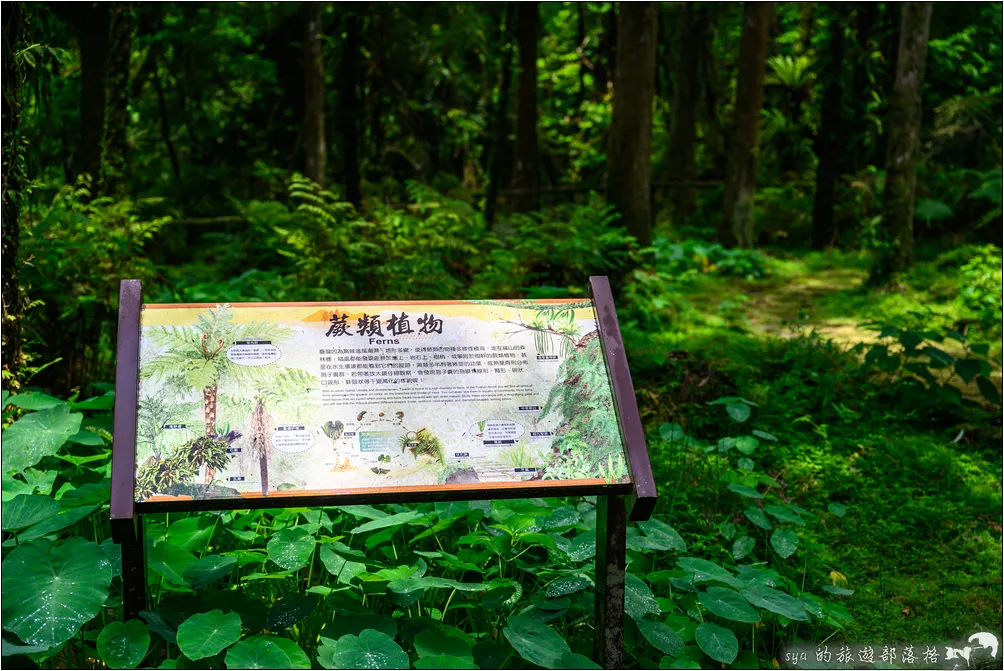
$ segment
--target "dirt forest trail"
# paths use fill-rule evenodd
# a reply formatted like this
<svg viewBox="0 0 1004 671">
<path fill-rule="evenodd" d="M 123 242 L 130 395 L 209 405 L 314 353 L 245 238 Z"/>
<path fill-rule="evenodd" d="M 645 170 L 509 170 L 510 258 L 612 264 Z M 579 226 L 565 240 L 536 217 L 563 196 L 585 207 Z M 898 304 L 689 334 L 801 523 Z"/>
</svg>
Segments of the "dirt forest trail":
<svg viewBox="0 0 1004 671">
<path fill-rule="evenodd" d="M 860 268 L 820 268 L 809 273 L 759 280 L 739 280 L 730 287 L 734 290 L 731 300 L 740 295 L 744 296 L 743 309 L 747 327 L 756 334 L 787 339 L 810 329 L 848 349 L 862 343 L 869 344 L 879 342 L 877 331 L 866 328 L 863 324 L 870 319 L 881 319 L 887 315 L 854 313 L 835 316 L 831 306 L 846 304 L 847 297 L 860 293 L 868 279 L 867 271 Z M 948 369 L 937 369 L 932 371 L 938 377 L 950 381 L 961 388 L 964 394 L 974 399 L 980 399 L 981 395 L 975 383 L 966 385 Z M 955 357 L 965 356 L 964 348 L 954 340 L 948 339 L 936 346 Z M 1002 388 L 1002 369 L 994 362 L 990 379 L 1000 392 Z"/>
<path fill-rule="evenodd" d="M 861 320 L 854 317 L 817 317 L 817 307 L 822 300 L 836 293 L 853 291 L 861 287 L 867 279 L 867 271 L 855 268 L 829 268 L 816 271 L 810 275 L 771 279 L 767 281 L 744 281 L 736 288 L 749 299 L 744 311 L 750 326 L 754 331 L 783 338 L 791 338 L 795 333 L 790 326 L 797 325 L 814 329 L 823 336 L 834 340 L 849 348 L 859 343 L 876 341 L 876 333 L 860 326 Z"/>
</svg>

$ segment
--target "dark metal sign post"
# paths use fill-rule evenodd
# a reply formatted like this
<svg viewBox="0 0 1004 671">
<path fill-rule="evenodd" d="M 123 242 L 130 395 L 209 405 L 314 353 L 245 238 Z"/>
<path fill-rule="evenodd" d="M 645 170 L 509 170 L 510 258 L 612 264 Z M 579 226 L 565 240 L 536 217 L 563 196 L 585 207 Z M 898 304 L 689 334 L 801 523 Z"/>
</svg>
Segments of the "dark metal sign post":
<svg viewBox="0 0 1004 671">
<path fill-rule="evenodd" d="M 505 489 L 444 489 L 439 491 L 379 493 L 373 492 L 310 496 L 227 499 L 160 501 L 135 501 L 135 487 L 141 315 L 143 310 L 141 282 L 137 280 L 122 280 L 120 292 L 110 514 L 113 540 L 121 545 L 124 619 L 137 618 L 147 607 L 147 582 L 143 514 L 158 512 L 274 508 L 287 506 L 313 507 L 386 502 L 391 495 L 394 503 L 536 497 L 547 491 L 533 484 Z M 648 520 L 655 506 L 657 494 L 608 277 L 596 276 L 589 278 L 597 319 L 597 323 L 632 482 L 607 484 L 600 491 L 594 486 L 570 486 L 551 491 L 561 496 L 596 495 L 595 616 L 595 657 L 605 669 L 623 668 L 624 652 L 626 537 L 627 522 Z"/>
</svg>

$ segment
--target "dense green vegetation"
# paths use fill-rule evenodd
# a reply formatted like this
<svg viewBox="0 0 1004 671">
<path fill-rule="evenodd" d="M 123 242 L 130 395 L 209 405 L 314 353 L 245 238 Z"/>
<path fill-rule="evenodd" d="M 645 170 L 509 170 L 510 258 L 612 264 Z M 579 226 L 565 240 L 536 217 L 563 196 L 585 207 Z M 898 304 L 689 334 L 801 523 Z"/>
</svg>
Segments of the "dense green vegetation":
<svg viewBox="0 0 1004 671">
<path fill-rule="evenodd" d="M 627 659 L 636 668 L 774 668 L 788 643 L 957 642 L 980 630 L 1001 634 L 1002 531 L 1001 3 L 856 3 L 498 3 L 252 4 L 6 3 L 3 32 L 3 664 L 12 668 L 592 668 L 595 500 L 580 498 L 154 515 L 147 520 L 149 611 L 123 623 L 121 554 L 110 536 L 108 511 L 118 279 L 142 278 L 147 302 L 184 302 L 573 297 L 586 295 L 588 275 L 610 275 L 661 498 L 653 519 L 628 528 Z"/>
</svg>

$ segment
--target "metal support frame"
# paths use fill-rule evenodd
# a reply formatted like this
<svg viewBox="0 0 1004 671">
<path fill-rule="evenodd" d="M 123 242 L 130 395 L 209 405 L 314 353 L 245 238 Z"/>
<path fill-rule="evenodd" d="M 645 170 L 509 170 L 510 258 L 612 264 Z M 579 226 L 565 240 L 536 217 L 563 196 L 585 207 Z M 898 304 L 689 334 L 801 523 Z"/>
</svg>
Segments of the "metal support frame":
<svg viewBox="0 0 1004 671">
<path fill-rule="evenodd" d="M 621 496 L 597 496 L 596 517 L 596 548 L 595 565 L 596 569 L 594 649 L 595 660 L 605 669 L 624 669 L 625 584 L 627 512 L 625 498 Z"/>
</svg>

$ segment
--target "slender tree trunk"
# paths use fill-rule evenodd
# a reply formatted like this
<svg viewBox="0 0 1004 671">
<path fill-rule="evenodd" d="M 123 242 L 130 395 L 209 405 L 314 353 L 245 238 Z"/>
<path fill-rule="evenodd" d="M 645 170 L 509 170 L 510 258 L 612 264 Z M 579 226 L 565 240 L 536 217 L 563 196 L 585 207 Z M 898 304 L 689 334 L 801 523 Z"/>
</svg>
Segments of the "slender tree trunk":
<svg viewBox="0 0 1004 671">
<path fill-rule="evenodd" d="M 518 4 L 517 37 L 519 48 L 519 65 L 514 170 L 511 188 L 522 193 L 515 193 L 511 200 L 511 210 L 515 212 L 526 212 L 536 208 L 538 199 L 537 115 L 537 76 L 538 2 L 522 2 Z"/>
<path fill-rule="evenodd" d="M 623 224 L 642 246 L 649 246 L 652 236 L 651 188 L 651 153 L 652 121 L 655 80 L 658 17 L 658 2 L 635 2 L 619 4 L 617 30 L 620 37 L 617 48 L 612 117 L 608 140 L 607 183 L 607 199 L 620 211 Z"/>
<path fill-rule="evenodd" d="M 385 132 L 383 121 L 383 96 L 385 84 L 384 67 L 386 56 L 386 37 L 380 8 L 378 4 L 370 15 L 370 22 L 368 27 L 371 61 L 369 72 L 369 92 L 367 98 L 369 117 L 369 134 L 372 139 L 371 170 L 379 176 L 384 152 Z"/>
<path fill-rule="evenodd" d="M 217 413 L 217 407 L 218 385 L 214 384 L 203 388 L 204 406 L 204 413 L 205 435 L 215 435 L 215 428 Z M 207 465 L 205 473 L 205 483 L 209 484 L 215 476 L 215 470 Z"/>
<path fill-rule="evenodd" d="M 346 25 L 345 30 L 346 38 L 342 48 L 341 71 L 342 88 L 341 133 L 344 168 L 344 183 L 345 199 L 359 209 L 362 203 L 359 144 L 360 93 L 359 56 L 361 37 L 361 18 L 351 6 L 345 15 Z"/>
<path fill-rule="evenodd" d="M 81 3 L 79 27 L 79 39 L 81 62 L 81 142 L 77 155 L 77 173 L 90 175 L 96 187 L 100 175 L 102 148 L 106 110 L 106 90 L 110 41 L 109 37 L 110 25 L 109 3 L 98 2 L 94 3 Z"/>
<path fill-rule="evenodd" d="M 155 60 L 152 78 L 157 96 L 162 136 L 168 155 L 172 170 L 176 180 L 180 183 L 182 177 L 179 159 L 172 139 L 169 115 L 165 94 L 160 76 L 158 57 L 154 52 L 149 56 Z"/>
<path fill-rule="evenodd" d="M 304 5 L 304 48 L 305 98 L 306 104 L 304 125 L 306 140 L 306 153 L 305 172 L 306 176 L 321 186 L 325 186 L 326 160 L 325 126 L 324 119 L 325 68 L 323 56 L 322 14 L 323 4 L 319 2 L 311 2 Z"/>
<path fill-rule="evenodd" d="M 727 174 L 728 156 L 726 134 L 720 109 L 722 93 L 721 79 L 714 51 L 714 44 L 709 29 L 708 39 L 704 41 L 698 57 L 701 76 L 704 105 L 700 108 L 703 112 L 704 134 L 702 143 L 706 152 L 710 155 L 704 168 L 699 174 L 715 179 L 724 180 Z M 709 15 L 709 26 L 711 22 L 711 10 L 705 7 L 700 8 Z"/>
<path fill-rule="evenodd" d="M 585 13 L 586 11 L 586 4 L 581 2 L 576 4 L 577 10 L 577 44 L 576 49 L 579 53 L 578 81 L 577 104 L 577 109 L 580 111 L 585 99 L 585 75 L 586 71 L 585 56 L 586 40 L 587 34 Z"/>
<path fill-rule="evenodd" d="M 722 243 L 747 248 L 752 247 L 755 241 L 753 216 L 756 176 L 759 153 L 760 122 L 768 39 L 774 8 L 771 2 L 745 2 L 735 109 L 735 141 L 730 157 L 725 193 L 725 214 L 719 228 L 719 239 Z"/>
<path fill-rule="evenodd" d="M 617 35 L 617 3 L 610 3 L 610 8 L 603 16 L 603 29 L 597 46 L 594 64 L 594 73 L 596 90 L 601 95 L 607 95 L 614 76 L 616 61 Z"/>
<path fill-rule="evenodd" d="M 868 86 L 870 62 L 872 51 L 872 42 L 878 19 L 879 3 L 857 3 L 852 24 L 855 37 L 853 44 L 855 47 L 845 57 L 853 63 L 851 81 L 849 90 L 853 92 L 863 91 Z M 852 95 L 847 99 L 849 113 L 844 123 L 847 128 L 845 135 L 851 143 L 850 148 L 842 148 L 849 162 L 845 170 L 850 173 L 856 173 L 866 165 L 867 159 L 869 129 L 870 121 L 867 116 L 867 105 L 870 99 L 866 96 Z"/>
<path fill-rule="evenodd" d="M 261 490 L 263 496 L 267 496 L 269 488 L 268 469 L 268 459 L 263 453 L 259 458 L 259 464 L 261 479 Z"/>
<path fill-rule="evenodd" d="M 823 67 L 824 90 L 822 104 L 822 116 L 820 129 L 815 141 L 815 151 L 818 161 L 813 208 L 813 248 L 824 249 L 834 244 L 838 234 L 834 219 L 834 204 L 836 183 L 840 173 L 841 157 L 845 144 L 843 130 L 843 96 L 844 34 L 846 13 L 842 7 L 834 4 L 828 7 L 830 18 L 828 27 L 830 32 L 827 57 Z"/>
<path fill-rule="evenodd" d="M 676 41 L 678 48 L 675 70 L 669 135 L 668 139 L 667 178 L 671 181 L 692 181 L 696 179 L 695 148 L 696 144 L 697 116 L 701 87 L 699 75 L 699 58 L 707 32 L 706 13 L 693 2 L 685 2 L 679 13 Z M 670 209 L 673 222 L 678 223 L 686 220 L 694 211 L 695 193 L 693 187 L 674 187 L 670 192 Z"/>
<path fill-rule="evenodd" d="M 880 257 L 873 271 L 872 280 L 878 283 L 887 281 L 908 268 L 912 260 L 914 224 L 916 173 L 922 112 L 922 91 L 932 11 L 932 2 L 903 2 L 896 76 L 892 94 L 889 124 L 883 216 L 889 247 Z"/>
<path fill-rule="evenodd" d="M 20 133 L 21 79 L 15 59 L 16 50 L 22 42 L 25 31 L 25 9 L 22 2 L 13 2 L 5 6 L 2 45 L 2 240 L 2 331 L 2 364 L 4 372 L 14 374 L 22 361 L 21 315 L 22 303 L 18 272 L 19 232 L 19 209 L 24 173 L 24 163 L 22 157 L 22 142 Z M 9 386 L 5 375 L 3 387 Z"/>
<path fill-rule="evenodd" d="M 500 62 L 500 79 L 498 99 L 493 125 L 494 132 L 484 213 L 486 225 L 490 230 L 494 223 L 499 189 L 502 179 L 502 167 L 507 148 L 509 94 L 511 87 L 511 55 L 512 49 L 511 28 L 515 18 L 516 3 L 508 2 L 502 28 L 502 52 Z"/>
<path fill-rule="evenodd" d="M 102 162 L 101 193 L 111 194 L 120 191 L 127 177 L 127 131 L 129 119 L 130 68 L 133 36 L 135 28 L 135 10 L 131 2 L 113 3 L 108 76 L 108 100 L 105 125 L 104 153 Z"/>
</svg>

